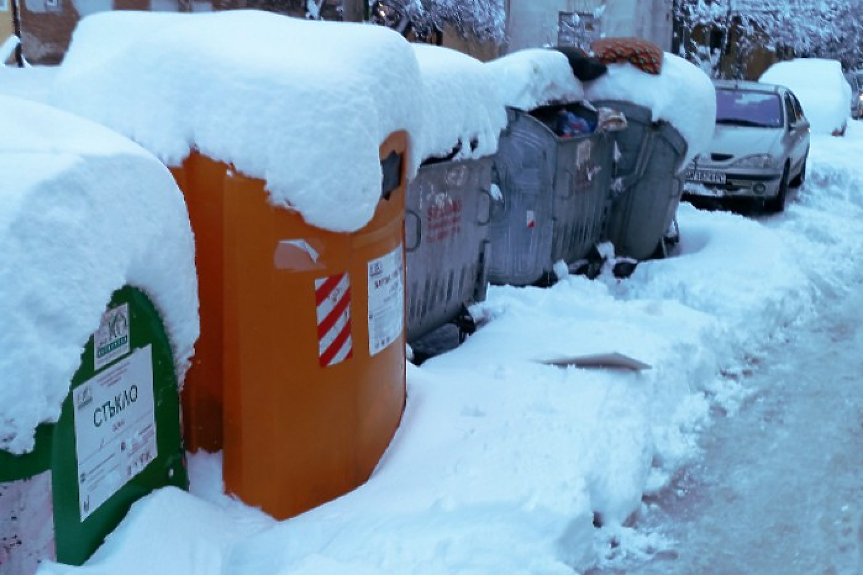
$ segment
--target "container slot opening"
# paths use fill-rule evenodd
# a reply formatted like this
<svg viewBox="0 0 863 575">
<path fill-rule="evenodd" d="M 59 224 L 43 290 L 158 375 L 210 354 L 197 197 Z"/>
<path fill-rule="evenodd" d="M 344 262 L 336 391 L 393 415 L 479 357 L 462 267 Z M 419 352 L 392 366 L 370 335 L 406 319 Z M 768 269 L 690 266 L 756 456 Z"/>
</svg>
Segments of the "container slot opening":
<svg viewBox="0 0 863 575">
<path fill-rule="evenodd" d="M 381 195 L 384 199 L 388 200 L 391 194 L 401 184 L 402 164 L 402 155 L 396 152 L 392 152 L 385 159 L 381 161 L 382 175 L 383 173 Z"/>
</svg>

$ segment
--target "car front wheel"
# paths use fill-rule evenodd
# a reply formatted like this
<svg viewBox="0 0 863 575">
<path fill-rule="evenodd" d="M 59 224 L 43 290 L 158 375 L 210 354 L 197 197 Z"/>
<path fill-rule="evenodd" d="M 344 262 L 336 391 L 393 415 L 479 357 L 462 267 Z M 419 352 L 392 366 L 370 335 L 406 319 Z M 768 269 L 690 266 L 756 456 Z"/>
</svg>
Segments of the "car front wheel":
<svg viewBox="0 0 863 575">
<path fill-rule="evenodd" d="M 777 213 L 784 211 L 789 184 L 789 174 L 790 168 L 788 164 L 786 164 L 781 178 L 778 192 L 776 196 L 770 199 L 765 201 L 765 208 L 768 212 Z"/>
<path fill-rule="evenodd" d="M 805 181 L 807 160 L 808 160 L 808 154 L 804 158 L 799 174 L 795 178 L 790 185 L 796 188 L 802 186 Z"/>
</svg>

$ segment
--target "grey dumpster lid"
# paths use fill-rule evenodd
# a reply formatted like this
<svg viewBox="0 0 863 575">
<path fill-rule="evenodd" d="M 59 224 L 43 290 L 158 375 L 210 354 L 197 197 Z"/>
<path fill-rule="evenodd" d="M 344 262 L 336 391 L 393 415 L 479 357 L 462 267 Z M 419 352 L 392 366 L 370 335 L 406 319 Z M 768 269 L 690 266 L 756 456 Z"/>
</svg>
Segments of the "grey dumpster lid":
<svg viewBox="0 0 863 575">
<path fill-rule="evenodd" d="M 622 100 L 650 109 L 654 121 L 665 120 L 679 131 L 688 144 L 687 154 L 680 166 L 685 167 L 694 156 L 706 150 L 712 138 L 715 124 L 716 105 L 715 92 L 710 78 L 696 66 L 677 56 L 665 52 L 661 74 L 657 75 L 644 73 L 630 64 L 611 63 L 605 75 L 585 85 L 587 98 L 592 101 L 607 100 Z"/>
<path fill-rule="evenodd" d="M 42 104 L 0 95 L 0 208 L 0 242 L 4 252 L 0 262 L 0 445 L 0 450 L 21 453 L 32 449 L 34 430 L 39 423 L 56 420 L 85 344 L 96 329 L 113 292 L 126 284 L 138 286 L 151 296 L 163 316 L 181 374 L 188 362 L 198 335 L 197 293 L 192 233 L 182 195 L 164 165 L 137 145 L 106 128 Z"/>
<path fill-rule="evenodd" d="M 178 165 L 194 147 L 211 158 L 233 164 L 244 175 L 264 179 L 274 205 L 295 208 L 312 225 L 335 231 L 355 231 L 369 222 L 380 198 L 381 174 L 378 147 L 391 133 L 403 129 L 414 135 L 421 127 L 419 66 L 408 42 L 396 32 L 382 27 L 350 23 L 309 21 L 252 9 L 190 14 L 115 11 L 93 14 L 80 21 L 57 79 L 53 96 L 57 105 L 105 124 L 134 139 L 169 165 Z M 407 170 L 413 175 L 419 163 L 412 154 Z"/>
</svg>

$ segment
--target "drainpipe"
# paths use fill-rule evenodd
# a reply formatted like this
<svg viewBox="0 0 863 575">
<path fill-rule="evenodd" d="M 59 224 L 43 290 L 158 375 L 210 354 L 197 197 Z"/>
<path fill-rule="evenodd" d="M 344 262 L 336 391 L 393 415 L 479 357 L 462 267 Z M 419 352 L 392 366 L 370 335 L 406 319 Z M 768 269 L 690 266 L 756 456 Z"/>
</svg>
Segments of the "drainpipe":
<svg viewBox="0 0 863 575">
<path fill-rule="evenodd" d="M 22 40 L 21 21 L 18 0 L 11 0 L 14 30 L 14 34 L 18 37 L 19 41 L 15 49 L 15 59 L 18 67 L 23 68 L 24 66 L 24 62 L 22 46 Z"/>
</svg>

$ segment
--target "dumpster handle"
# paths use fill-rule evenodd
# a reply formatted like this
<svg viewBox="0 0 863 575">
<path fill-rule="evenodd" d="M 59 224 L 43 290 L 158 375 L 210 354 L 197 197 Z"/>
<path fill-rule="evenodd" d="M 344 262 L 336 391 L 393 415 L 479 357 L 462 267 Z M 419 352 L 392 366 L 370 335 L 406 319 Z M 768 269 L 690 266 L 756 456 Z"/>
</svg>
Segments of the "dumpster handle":
<svg viewBox="0 0 863 575">
<path fill-rule="evenodd" d="M 415 218 L 416 222 L 416 227 L 415 225 L 416 233 L 415 238 L 411 238 L 412 242 L 407 238 L 405 240 L 405 248 L 407 252 L 413 252 L 421 245 L 422 233 L 422 220 L 419 214 L 412 210 L 408 209 L 406 212 L 406 220 L 410 217 Z"/>
<path fill-rule="evenodd" d="M 648 161 L 652 152 L 654 135 L 652 131 L 647 131 L 641 143 L 634 167 L 632 171 L 627 173 L 623 173 L 615 171 L 614 178 L 620 178 L 624 189 L 630 188 L 637 180 L 643 177 L 647 167 Z"/>
<path fill-rule="evenodd" d="M 488 200 L 488 204 L 487 213 L 485 219 L 478 219 L 476 223 L 480 226 L 485 226 L 489 224 L 491 220 L 492 214 L 492 207 L 494 203 L 494 199 L 490 191 L 486 189 L 480 189 L 479 192 L 482 196 L 485 196 Z"/>
</svg>

